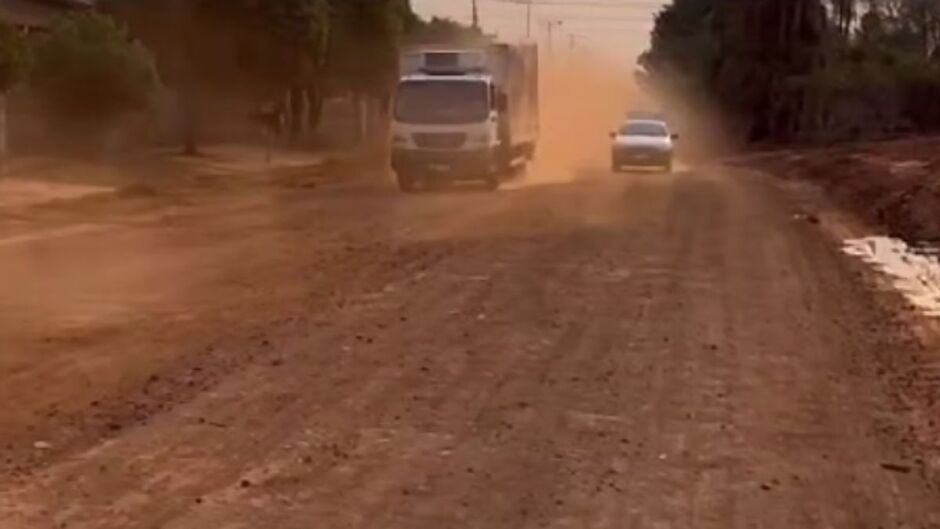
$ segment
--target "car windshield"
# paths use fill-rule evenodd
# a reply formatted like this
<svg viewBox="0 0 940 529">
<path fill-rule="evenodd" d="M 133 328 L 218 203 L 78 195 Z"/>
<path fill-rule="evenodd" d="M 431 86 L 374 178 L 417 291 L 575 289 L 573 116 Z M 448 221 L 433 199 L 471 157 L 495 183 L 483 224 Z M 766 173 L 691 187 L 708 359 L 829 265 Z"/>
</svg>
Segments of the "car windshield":
<svg viewBox="0 0 940 529">
<path fill-rule="evenodd" d="M 434 80 L 435 81 L 409 81 L 399 84 L 395 109 L 395 117 L 399 122 L 417 124 L 454 124 L 478 122 L 486 119 L 488 111 L 487 85 L 483 82 Z"/>
<path fill-rule="evenodd" d="M 664 124 L 656 122 L 644 122 L 638 121 L 636 122 L 629 122 L 622 126 L 619 132 L 620 135 L 629 136 L 662 137 L 669 135 Z"/>
</svg>

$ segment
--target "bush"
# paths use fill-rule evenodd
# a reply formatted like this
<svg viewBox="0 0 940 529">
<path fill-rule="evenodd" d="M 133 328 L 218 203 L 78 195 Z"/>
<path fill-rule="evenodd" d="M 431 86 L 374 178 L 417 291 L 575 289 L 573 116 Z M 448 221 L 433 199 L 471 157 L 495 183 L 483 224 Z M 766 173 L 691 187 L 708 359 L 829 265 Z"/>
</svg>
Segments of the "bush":
<svg viewBox="0 0 940 529">
<path fill-rule="evenodd" d="M 118 27 L 110 17 L 92 14 L 68 17 L 60 21 L 38 46 L 33 82 L 38 96 L 55 117 L 68 120 L 87 122 L 101 122 L 144 107 L 155 84 L 156 78 L 153 59 L 146 50 L 130 41 L 126 31 Z"/>
</svg>

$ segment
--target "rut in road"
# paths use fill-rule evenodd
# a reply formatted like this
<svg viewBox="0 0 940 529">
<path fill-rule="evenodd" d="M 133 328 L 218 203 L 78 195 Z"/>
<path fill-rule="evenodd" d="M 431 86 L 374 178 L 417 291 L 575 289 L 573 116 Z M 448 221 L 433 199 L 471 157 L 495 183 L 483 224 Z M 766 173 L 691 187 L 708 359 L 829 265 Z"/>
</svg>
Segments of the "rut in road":
<svg viewBox="0 0 940 529">
<path fill-rule="evenodd" d="M 0 478 L 0 527 L 13 529 L 68 528 L 417 527 L 921 527 L 937 523 L 936 497 L 913 476 L 888 473 L 879 464 L 890 449 L 871 429 L 890 404 L 870 371 L 857 366 L 893 336 L 859 332 L 881 317 L 837 250 L 811 226 L 794 223 L 785 196 L 764 176 L 721 168 L 673 175 L 634 175 L 519 188 L 501 193 L 383 197 L 372 214 L 389 228 L 396 244 L 373 247 L 366 266 L 345 276 L 337 289 L 356 293 L 340 307 L 309 303 L 315 328 L 299 324 L 278 335 L 279 363 L 247 363 L 187 402 L 109 440 L 51 464 L 24 478 Z M 350 212 L 362 206 L 362 199 L 351 195 L 329 198 Z M 309 206 L 300 199 L 289 210 L 300 220 Z M 400 253 L 412 244 L 429 251 Z"/>
</svg>

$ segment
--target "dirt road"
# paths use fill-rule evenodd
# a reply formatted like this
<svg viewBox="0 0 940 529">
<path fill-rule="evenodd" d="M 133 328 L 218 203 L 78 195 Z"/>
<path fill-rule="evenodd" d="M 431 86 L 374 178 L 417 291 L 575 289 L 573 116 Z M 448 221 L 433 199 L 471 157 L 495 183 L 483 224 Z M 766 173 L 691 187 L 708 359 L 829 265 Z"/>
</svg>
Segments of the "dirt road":
<svg viewBox="0 0 940 529">
<path fill-rule="evenodd" d="M 568 183 L 518 186 L 498 193 L 458 192 L 403 196 L 384 190 L 342 188 L 274 190 L 245 193 L 199 207 L 183 204 L 162 215 L 87 213 L 80 229 L 63 227 L 53 214 L 44 226 L 0 241 L 0 272 L 6 292 L 0 304 L 0 522 L 2 529 L 153 529 L 362 527 L 923 528 L 940 526 L 940 496 L 932 481 L 933 459 L 909 442 L 913 424 L 899 409 L 898 371 L 930 358 L 925 331 L 917 338 L 900 323 L 900 301 L 873 289 L 873 281 L 843 255 L 823 226 L 793 219 L 803 200 L 764 175 L 718 167 L 665 176 L 592 174 Z"/>
</svg>

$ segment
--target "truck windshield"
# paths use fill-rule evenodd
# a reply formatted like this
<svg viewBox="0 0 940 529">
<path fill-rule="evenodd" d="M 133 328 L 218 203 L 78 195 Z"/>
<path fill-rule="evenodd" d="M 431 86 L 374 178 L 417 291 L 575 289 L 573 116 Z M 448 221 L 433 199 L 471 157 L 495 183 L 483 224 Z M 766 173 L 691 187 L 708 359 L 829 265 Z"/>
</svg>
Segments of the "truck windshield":
<svg viewBox="0 0 940 529">
<path fill-rule="evenodd" d="M 487 83 L 474 81 L 434 80 L 432 81 L 406 81 L 399 85 L 395 109 L 395 117 L 399 122 L 418 124 L 455 124 L 485 121 L 488 113 Z"/>
</svg>

